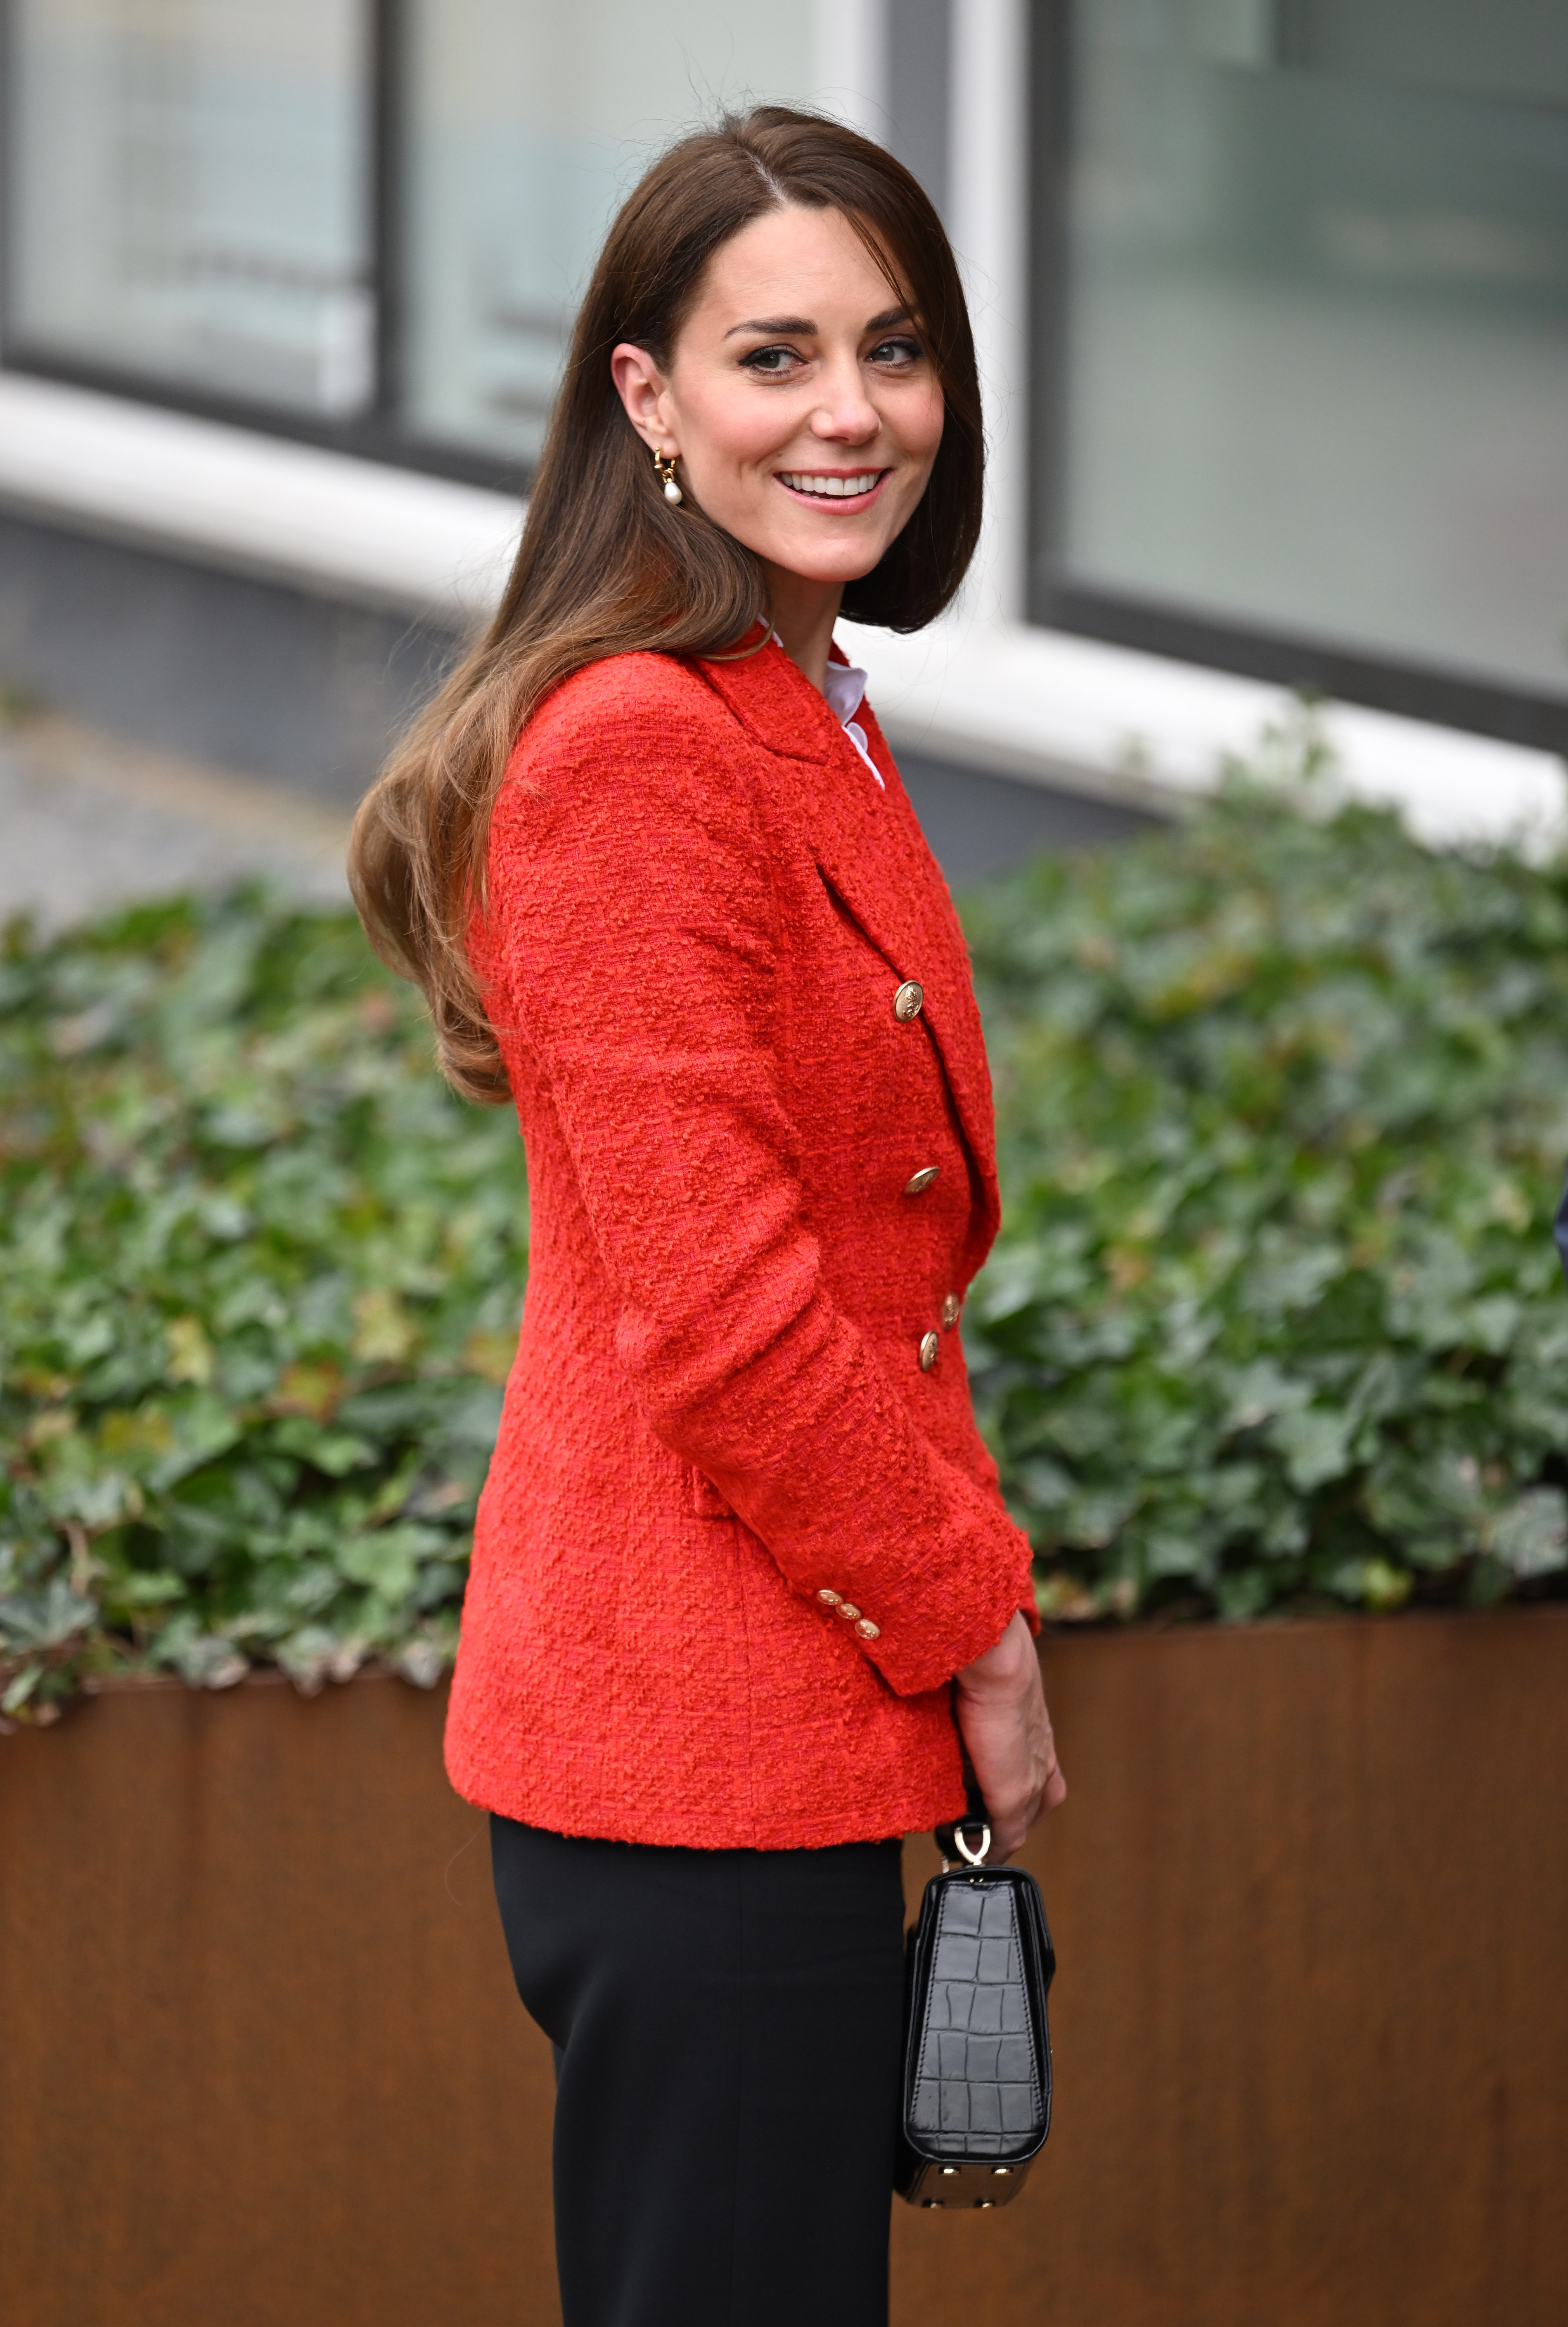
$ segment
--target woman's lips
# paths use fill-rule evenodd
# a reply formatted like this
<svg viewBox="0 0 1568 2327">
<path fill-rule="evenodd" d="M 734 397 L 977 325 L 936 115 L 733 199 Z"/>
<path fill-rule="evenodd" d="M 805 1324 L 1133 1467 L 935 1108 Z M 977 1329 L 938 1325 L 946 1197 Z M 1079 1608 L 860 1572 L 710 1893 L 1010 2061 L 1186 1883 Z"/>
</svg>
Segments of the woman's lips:
<svg viewBox="0 0 1568 2327">
<path fill-rule="evenodd" d="M 774 472 L 776 481 L 798 500 L 839 512 L 862 510 L 873 501 L 891 472 L 886 469 L 868 469 L 843 472 Z"/>
</svg>

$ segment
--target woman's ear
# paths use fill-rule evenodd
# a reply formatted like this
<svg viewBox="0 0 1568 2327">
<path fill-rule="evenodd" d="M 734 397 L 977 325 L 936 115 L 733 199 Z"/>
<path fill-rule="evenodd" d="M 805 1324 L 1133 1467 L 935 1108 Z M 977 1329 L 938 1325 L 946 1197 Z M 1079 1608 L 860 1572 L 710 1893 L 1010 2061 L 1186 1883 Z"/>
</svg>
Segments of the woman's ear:
<svg viewBox="0 0 1568 2327">
<path fill-rule="evenodd" d="M 612 380 L 634 427 L 652 449 L 672 453 L 679 449 L 671 440 L 665 409 L 667 396 L 662 372 L 646 350 L 628 343 L 621 343 L 611 351 L 611 365 Z"/>
</svg>

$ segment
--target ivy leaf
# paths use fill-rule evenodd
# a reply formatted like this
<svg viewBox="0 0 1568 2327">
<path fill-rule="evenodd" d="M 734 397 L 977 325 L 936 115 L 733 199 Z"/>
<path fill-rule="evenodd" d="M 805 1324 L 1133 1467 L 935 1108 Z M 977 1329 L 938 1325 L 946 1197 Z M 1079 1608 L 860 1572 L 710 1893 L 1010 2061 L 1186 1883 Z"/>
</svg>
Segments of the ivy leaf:
<svg viewBox="0 0 1568 2327">
<path fill-rule="evenodd" d="M 1526 1492 L 1498 1519 L 1491 1532 L 1490 1551 L 1517 1576 L 1526 1578 L 1555 1573 L 1568 1566 L 1568 1497 L 1557 1488 L 1536 1488 Z"/>
</svg>

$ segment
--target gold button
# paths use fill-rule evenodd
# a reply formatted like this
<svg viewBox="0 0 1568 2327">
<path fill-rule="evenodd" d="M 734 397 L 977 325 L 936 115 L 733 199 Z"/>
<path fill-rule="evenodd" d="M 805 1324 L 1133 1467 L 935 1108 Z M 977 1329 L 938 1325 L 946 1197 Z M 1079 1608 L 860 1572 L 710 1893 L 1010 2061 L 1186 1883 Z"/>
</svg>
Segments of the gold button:
<svg viewBox="0 0 1568 2327">
<path fill-rule="evenodd" d="M 837 1607 L 840 1603 L 840 1595 L 831 1589 L 825 1587 L 818 1590 L 817 1596 L 819 1602 L 829 1607 Z"/>
<path fill-rule="evenodd" d="M 861 1612 L 854 1604 L 847 1601 L 839 1603 L 838 1612 L 844 1619 L 853 1623 L 860 1618 Z"/>
<path fill-rule="evenodd" d="M 919 1358 L 921 1369 L 929 1371 L 936 1363 L 939 1353 L 940 1342 L 938 1334 L 931 1330 L 922 1337 L 919 1349 Z"/>
<path fill-rule="evenodd" d="M 863 1618 L 857 1621 L 854 1628 L 858 1635 L 868 1641 L 880 1638 L 880 1628 L 871 1620 Z"/>
<path fill-rule="evenodd" d="M 907 1197 L 914 1197 L 925 1192 L 939 1176 L 939 1167 L 932 1165 L 919 1169 L 907 1182 L 902 1193 Z"/>
<path fill-rule="evenodd" d="M 943 1330 L 949 1331 L 958 1322 L 961 1306 L 960 1295 L 951 1291 L 943 1300 L 940 1314 Z"/>
<path fill-rule="evenodd" d="M 919 983 L 911 980 L 900 984 L 893 999 L 894 1016 L 901 1023 L 908 1023 L 919 1014 L 923 1005 L 923 988 Z"/>
</svg>

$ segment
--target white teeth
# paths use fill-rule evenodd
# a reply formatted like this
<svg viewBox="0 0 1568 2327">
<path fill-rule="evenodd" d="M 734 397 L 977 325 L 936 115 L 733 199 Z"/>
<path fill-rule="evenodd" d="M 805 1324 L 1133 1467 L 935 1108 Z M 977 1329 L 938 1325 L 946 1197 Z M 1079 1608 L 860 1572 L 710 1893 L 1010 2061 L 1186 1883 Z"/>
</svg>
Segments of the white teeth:
<svg viewBox="0 0 1568 2327">
<path fill-rule="evenodd" d="M 871 472 L 851 478 L 826 476 L 810 472 L 779 472 L 781 481 L 795 491 L 821 497 L 854 497 L 870 491 L 875 486 L 881 472 Z"/>
</svg>

